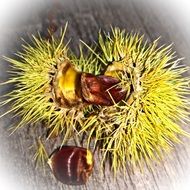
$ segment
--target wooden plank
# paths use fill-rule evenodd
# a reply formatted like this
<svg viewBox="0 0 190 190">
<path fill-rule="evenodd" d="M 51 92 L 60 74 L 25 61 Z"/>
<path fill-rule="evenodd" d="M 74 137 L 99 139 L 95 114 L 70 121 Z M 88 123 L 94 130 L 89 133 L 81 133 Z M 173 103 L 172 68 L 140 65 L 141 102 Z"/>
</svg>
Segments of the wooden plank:
<svg viewBox="0 0 190 190">
<path fill-rule="evenodd" d="M 183 64 L 190 64 L 190 58 L 189 52 L 190 46 L 190 41 L 186 39 L 185 33 L 179 27 L 175 20 L 167 10 L 166 6 L 159 9 L 160 5 L 149 0 L 145 1 L 121 0 L 116 1 L 112 0 L 67 0 L 61 1 L 57 0 L 47 4 L 43 3 L 44 8 L 33 17 L 21 23 L 14 26 L 9 26 L 3 34 L 0 39 L 4 47 L 0 51 L 7 55 L 11 56 L 14 51 L 20 49 L 20 44 L 19 37 L 27 38 L 27 35 L 41 29 L 47 23 L 47 12 L 53 10 L 55 17 L 55 22 L 63 26 L 69 20 L 69 26 L 67 34 L 67 39 L 72 38 L 71 47 L 76 53 L 79 39 L 83 39 L 86 43 L 90 44 L 97 40 L 97 35 L 100 28 L 107 31 L 110 31 L 110 25 L 119 27 L 123 29 L 125 28 L 129 31 L 139 32 L 151 41 L 162 35 L 161 43 L 169 44 L 172 42 L 176 43 L 174 47 L 178 55 L 187 57 Z M 1 166 L 3 172 L 6 169 L 12 183 L 19 186 L 19 189 L 32 190 L 45 190 L 49 189 L 53 190 L 66 189 L 112 190 L 116 189 L 121 190 L 125 189 L 132 190 L 171 190 L 188 189 L 187 185 L 190 178 L 189 172 L 190 166 L 189 157 L 190 159 L 190 140 L 186 138 L 181 138 L 185 145 L 176 145 L 171 154 L 167 156 L 165 160 L 160 165 L 155 163 L 155 171 L 151 172 L 146 169 L 143 174 L 136 170 L 134 174 L 128 169 L 124 180 L 123 174 L 119 173 L 115 181 L 112 174 L 107 167 L 103 178 L 100 174 L 99 167 L 99 162 L 96 161 L 93 175 L 85 186 L 74 187 L 63 185 L 55 180 L 48 167 L 45 172 L 41 169 L 35 169 L 34 164 L 31 159 L 33 155 L 33 150 L 28 148 L 34 143 L 36 137 L 40 134 L 40 129 L 37 133 L 31 126 L 29 129 L 25 128 L 18 131 L 9 137 L 9 132 L 5 130 L 14 120 L 10 120 L 10 116 L 1 119 L 0 134 L 0 144 Z M 7 78 L 6 72 L 8 66 L 1 64 L 1 81 Z M 1 94 L 7 90 L 7 88 L 1 88 Z"/>
</svg>

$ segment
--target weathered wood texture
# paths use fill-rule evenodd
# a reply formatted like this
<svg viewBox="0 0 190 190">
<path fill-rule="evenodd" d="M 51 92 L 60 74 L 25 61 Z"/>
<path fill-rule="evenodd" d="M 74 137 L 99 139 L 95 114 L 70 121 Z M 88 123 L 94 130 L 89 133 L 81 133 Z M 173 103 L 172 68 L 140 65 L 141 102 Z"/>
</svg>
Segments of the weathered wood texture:
<svg viewBox="0 0 190 190">
<path fill-rule="evenodd" d="M 180 56 L 186 57 L 184 64 L 190 64 L 190 56 L 189 52 L 190 46 L 190 41 L 187 37 L 188 29 L 184 27 L 182 31 L 183 24 L 168 12 L 168 7 L 164 4 L 148 0 L 147 1 L 119 0 L 64 0 L 52 1 L 48 2 L 43 0 L 37 10 L 32 6 L 27 19 L 23 13 L 18 23 L 9 24 L 0 37 L 1 43 L 1 54 L 9 56 L 14 52 L 21 48 L 21 42 L 20 37 L 27 39 L 30 34 L 39 30 L 46 26 L 48 11 L 52 10 L 55 16 L 54 21 L 62 27 L 69 20 L 69 26 L 66 39 L 72 38 L 71 47 L 75 52 L 80 38 L 89 44 L 97 40 L 97 35 L 100 28 L 107 31 L 110 31 L 110 25 L 115 26 L 142 34 L 150 41 L 162 36 L 160 43 L 169 44 L 174 41 L 174 48 Z M 29 148 L 34 142 L 34 138 L 40 134 L 34 134 L 33 129 L 22 129 L 10 136 L 6 129 L 14 120 L 8 116 L 0 120 L 0 167 L 2 173 L 6 168 L 7 173 L 1 174 L 2 178 L 0 180 L 1 183 L 15 184 L 12 189 L 37 190 L 79 189 L 98 190 L 121 190 L 125 189 L 130 190 L 172 190 L 189 189 L 188 185 L 190 180 L 190 140 L 186 138 L 181 139 L 185 144 L 176 145 L 173 150 L 160 165 L 154 164 L 155 168 L 154 173 L 146 170 L 142 174 L 137 170 L 134 174 L 128 171 L 125 180 L 122 174 L 119 173 L 115 181 L 112 175 L 107 168 L 105 172 L 105 177 L 100 176 L 97 161 L 95 165 L 95 170 L 92 176 L 86 185 L 80 187 L 65 186 L 55 180 L 48 168 L 45 174 L 41 169 L 35 169 L 32 159 L 33 151 Z M 1 72 L 0 76 L 2 81 L 6 79 L 7 75 L 6 71 L 7 67 L 3 61 L 0 67 Z M 2 95 L 7 89 L 5 87 L 0 89 Z"/>
</svg>

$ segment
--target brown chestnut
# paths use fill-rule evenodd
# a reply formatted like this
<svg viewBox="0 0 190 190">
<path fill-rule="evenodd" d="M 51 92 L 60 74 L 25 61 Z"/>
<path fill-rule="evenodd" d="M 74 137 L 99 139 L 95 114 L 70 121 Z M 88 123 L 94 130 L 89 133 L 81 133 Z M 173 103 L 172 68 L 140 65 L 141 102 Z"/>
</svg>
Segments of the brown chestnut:
<svg viewBox="0 0 190 190">
<path fill-rule="evenodd" d="M 86 73 L 82 73 L 81 78 L 82 95 L 86 102 L 96 105 L 109 106 L 114 105 L 112 104 L 117 103 L 124 99 L 126 95 L 126 90 L 123 89 L 119 86 L 118 85 L 120 81 L 119 79 L 110 76 L 100 75 L 96 76 L 92 74 Z"/>
<path fill-rule="evenodd" d="M 56 149 L 51 155 L 48 161 L 48 163 L 50 166 L 55 177 L 60 181 L 65 184 L 70 185 L 81 185 L 85 184 L 92 172 L 94 162 L 93 155 L 90 150 L 85 149 L 85 148 L 73 146 L 63 146 L 63 147 Z"/>
</svg>

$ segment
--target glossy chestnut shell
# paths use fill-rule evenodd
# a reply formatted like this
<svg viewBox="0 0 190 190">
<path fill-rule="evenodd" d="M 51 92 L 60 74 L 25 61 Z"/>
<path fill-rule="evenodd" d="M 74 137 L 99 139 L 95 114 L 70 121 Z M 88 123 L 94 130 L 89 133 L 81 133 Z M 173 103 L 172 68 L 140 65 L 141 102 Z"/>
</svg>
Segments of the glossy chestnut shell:
<svg viewBox="0 0 190 190">
<path fill-rule="evenodd" d="M 48 161 L 53 173 L 58 180 L 65 184 L 70 185 L 81 185 L 85 184 L 92 172 L 94 162 L 92 152 L 84 148 L 80 147 L 72 146 L 64 146 L 62 147 L 57 149 L 53 152 Z"/>
<path fill-rule="evenodd" d="M 126 95 L 126 90 L 125 90 L 118 86 L 120 80 L 111 76 L 100 75 L 96 76 L 92 74 L 88 73 L 82 73 L 81 77 L 82 91 L 82 95 L 86 102 L 96 105 L 109 106 L 114 105 L 114 103 L 117 103 L 124 99 Z"/>
</svg>

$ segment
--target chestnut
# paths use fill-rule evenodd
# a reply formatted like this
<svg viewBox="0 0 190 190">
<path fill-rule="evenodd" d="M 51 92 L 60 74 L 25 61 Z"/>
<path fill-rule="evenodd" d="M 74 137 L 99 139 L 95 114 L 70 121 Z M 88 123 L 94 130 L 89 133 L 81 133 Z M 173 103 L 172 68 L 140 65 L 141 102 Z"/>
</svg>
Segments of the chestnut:
<svg viewBox="0 0 190 190">
<path fill-rule="evenodd" d="M 109 106 L 114 105 L 112 104 L 117 103 L 124 99 L 126 95 L 126 90 L 123 89 L 119 86 L 118 85 L 120 81 L 119 79 L 110 76 L 100 75 L 96 76 L 92 74 L 88 73 L 82 73 L 81 78 L 82 95 L 86 102 L 96 105 Z"/>
<path fill-rule="evenodd" d="M 55 177 L 60 181 L 65 184 L 70 185 L 81 185 L 85 184 L 92 172 L 93 167 L 94 163 L 93 155 L 90 150 L 89 150 L 85 148 L 74 146 L 62 146 L 54 151 L 51 155 L 48 161 L 48 163 Z"/>
</svg>

